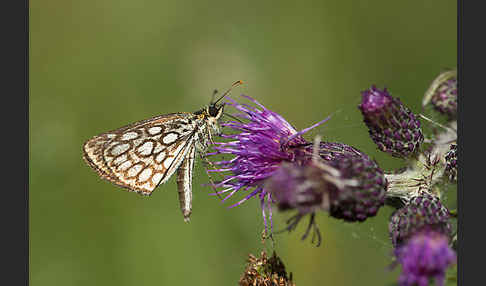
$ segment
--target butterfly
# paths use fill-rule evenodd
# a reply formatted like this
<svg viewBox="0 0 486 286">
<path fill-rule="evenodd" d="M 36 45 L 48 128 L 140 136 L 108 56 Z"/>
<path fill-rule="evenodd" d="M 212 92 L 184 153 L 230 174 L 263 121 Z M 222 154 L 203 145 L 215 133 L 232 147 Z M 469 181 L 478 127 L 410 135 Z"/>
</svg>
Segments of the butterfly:
<svg viewBox="0 0 486 286">
<path fill-rule="evenodd" d="M 184 112 L 167 114 L 136 122 L 128 125 L 93 137 L 83 144 L 83 158 L 90 168 L 95 170 L 101 178 L 111 182 L 129 191 L 148 196 L 160 185 L 165 183 L 177 171 L 177 184 L 180 206 L 185 221 L 188 222 L 192 211 L 192 180 L 194 164 L 196 153 L 203 155 L 213 142 L 213 134 L 220 134 L 219 120 L 223 113 L 224 103 L 218 104 L 231 90 L 235 86 L 242 84 L 242 81 L 237 81 L 217 100 L 196 112 Z"/>
</svg>

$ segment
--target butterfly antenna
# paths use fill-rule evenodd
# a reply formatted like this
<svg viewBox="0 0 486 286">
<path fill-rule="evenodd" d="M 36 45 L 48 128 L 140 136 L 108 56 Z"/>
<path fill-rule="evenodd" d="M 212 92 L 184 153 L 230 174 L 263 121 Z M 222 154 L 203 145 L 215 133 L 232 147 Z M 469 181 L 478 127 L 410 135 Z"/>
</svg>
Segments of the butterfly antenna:
<svg viewBox="0 0 486 286">
<path fill-rule="evenodd" d="M 235 87 L 243 84 L 243 81 L 239 80 L 232 84 L 232 86 L 225 92 L 224 93 L 221 97 L 216 100 L 213 104 L 216 104 L 225 97 L 229 94 L 232 89 L 233 88 Z"/>
</svg>

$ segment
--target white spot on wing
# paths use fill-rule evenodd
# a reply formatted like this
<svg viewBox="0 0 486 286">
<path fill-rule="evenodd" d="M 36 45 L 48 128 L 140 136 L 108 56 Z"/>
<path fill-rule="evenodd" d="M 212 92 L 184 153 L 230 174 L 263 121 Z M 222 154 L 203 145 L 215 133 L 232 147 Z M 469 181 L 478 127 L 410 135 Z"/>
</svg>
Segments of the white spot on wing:
<svg viewBox="0 0 486 286">
<path fill-rule="evenodd" d="M 178 135 L 174 133 L 170 133 L 166 135 L 162 140 L 163 143 L 166 144 L 170 144 L 177 140 L 178 136 Z"/>
<path fill-rule="evenodd" d="M 153 142 L 149 141 L 148 141 L 144 143 L 144 144 L 137 148 L 137 150 L 141 155 L 146 156 L 151 154 L 153 149 Z"/>
<path fill-rule="evenodd" d="M 116 159 L 114 159 L 113 163 L 118 166 L 119 165 L 127 160 L 127 154 L 123 154 L 123 155 L 116 157 Z"/>
<path fill-rule="evenodd" d="M 163 164 L 165 168 L 169 168 L 174 159 L 174 157 L 169 157 L 167 158 L 166 158 Z"/>
<path fill-rule="evenodd" d="M 158 126 L 154 126 L 156 127 L 152 127 L 148 129 L 149 134 L 153 135 L 157 135 L 158 134 L 162 131 L 162 127 Z"/>
<path fill-rule="evenodd" d="M 137 133 L 132 131 L 133 132 L 128 132 L 122 135 L 121 140 L 130 140 L 134 139 L 138 137 L 138 134 Z"/>
<path fill-rule="evenodd" d="M 127 151 L 130 147 L 131 146 L 127 143 L 123 144 L 121 144 L 117 145 L 112 148 L 111 153 L 113 156 L 117 156 Z"/>
<path fill-rule="evenodd" d="M 155 173 L 152 178 L 152 182 L 155 184 L 158 184 L 161 179 L 162 179 L 163 175 L 162 173 Z"/>
<path fill-rule="evenodd" d="M 143 182 L 149 179 L 152 174 L 152 168 L 148 167 L 146 168 L 139 174 L 138 179 L 141 182 Z"/>
<path fill-rule="evenodd" d="M 142 143 L 144 139 L 142 138 L 139 138 L 135 139 L 132 141 L 134 145 L 135 147 L 136 145 L 136 147 Z"/>
<path fill-rule="evenodd" d="M 131 161 L 126 161 L 123 163 L 119 166 L 118 165 L 118 170 L 123 171 L 127 170 L 132 164 Z"/>
<path fill-rule="evenodd" d="M 165 152 L 162 152 L 157 155 L 155 160 L 160 164 L 164 160 L 165 156 Z"/>
<path fill-rule="evenodd" d="M 128 176 L 132 177 L 137 175 L 141 170 L 143 166 L 141 165 L 143 164 L 139 164 L 132 166 L 128 171 Z"/>
</svg>

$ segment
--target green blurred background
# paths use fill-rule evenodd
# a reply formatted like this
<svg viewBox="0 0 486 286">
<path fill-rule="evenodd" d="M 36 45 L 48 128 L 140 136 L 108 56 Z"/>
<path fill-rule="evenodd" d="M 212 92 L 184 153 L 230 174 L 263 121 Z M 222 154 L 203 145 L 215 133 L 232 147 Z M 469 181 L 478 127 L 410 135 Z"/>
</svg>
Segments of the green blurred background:
<svg viewBox="0 0 486 286">
<path fill-rule="evenodd" d="M 401 167 L 403 162 L 378 152 L 368 136 L 357 106 L 360 100 L 360 92 L 375 83 L 380 87 L 386 86 L 415 111 L 420 111 L 421 97 L 432 80 L 443 69 L 456 67 L 456 0 L 370 1 L 220 1 L 46 0 L 30 2 L 30 285 L 236 285 L 249 253 L 258 254 L 264 247 L 259 240 L 263 225 L 259 203 L 252 200 L 237 208 L 227 209 L 242 196 L 223 203 L 209 194 L 210 188 L 202 186 L 208 179 L 200 163 L 196 165 L 192 221 L 188 224 L 183 222 L 177 199 L 175 179 L 162 186 L 148 199 L 127 192 L 99 178 L 82 160 L 81 145 L 90 137 L 135 121 L 166 113 L 197 110 L 208 103 L 213 89 L 225 90 L 237 79 L 246 83 L 232 94 L 244 93 L 257 99 L 267 107 L 281 114 L 300 130 L 332 114 L 332 119 L 306 136 L 310 139 L 317 134 L 322 134 L 325 140 L 339 141 L 355 146 L 375 158 L 385 170 Z M 319 214 L 318 221 L 323 237 L 323 245 L 317 248 L 308 241 L 299 241 L 305 226 L 301 225 L 295 233 L 277 235 L 276 249 L 298 285 L 394 285 L 399 273 L 398 269 L 388 271 L 391 249 L 387 231 L 387 220 L 393 209 L 384 206 L 377 216 L 359 224 L 346 224 Z M 290 214 L 275 214 L 275 227 L 281 230 Z"/>
</svg>

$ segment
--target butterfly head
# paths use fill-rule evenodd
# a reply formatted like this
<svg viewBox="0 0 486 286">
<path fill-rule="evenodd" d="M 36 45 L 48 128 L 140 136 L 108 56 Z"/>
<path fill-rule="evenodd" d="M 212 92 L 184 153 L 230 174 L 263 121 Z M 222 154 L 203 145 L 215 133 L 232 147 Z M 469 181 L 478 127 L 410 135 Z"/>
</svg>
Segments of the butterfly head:
<svg viewBox="0 0 486 286">
<path fill-rule="evenodd" d="M 206 109 L 206 113 L 208 117 L 218 119 L 221 117 L 224 111 L 224 102 L 223 104 L 219 104 L 213 103 L 214 104 L 210 104 Z"/>
</svg>

